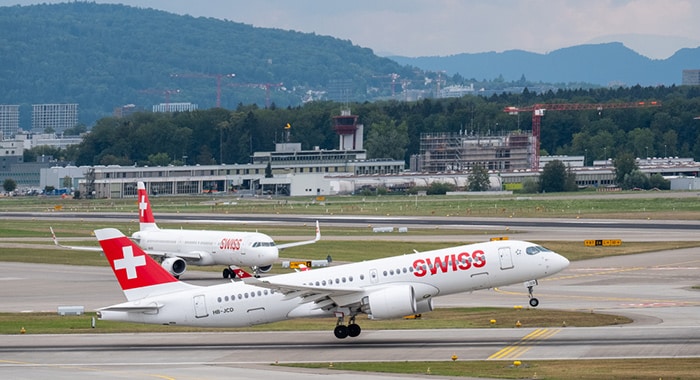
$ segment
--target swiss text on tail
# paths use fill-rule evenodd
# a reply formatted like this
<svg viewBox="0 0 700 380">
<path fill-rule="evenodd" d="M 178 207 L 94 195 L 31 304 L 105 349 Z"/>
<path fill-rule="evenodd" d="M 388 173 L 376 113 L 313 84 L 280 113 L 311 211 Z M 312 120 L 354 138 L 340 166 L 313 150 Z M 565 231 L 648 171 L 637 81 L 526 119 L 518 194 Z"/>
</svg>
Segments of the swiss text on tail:
<svg viewBox="0 0 700 380">
<path fill-rule="evenodd" d="M 129 301 L 137 300 L 149 296 L 170 293 L 176 291 L 193 288 L 194 286 L 181 282 L 176 279 L 149 256 L 137 245 L 115 228 L 106 228 L 94 231 L 97 238 L 121 287 Z"/>
<path fill-rule="evenodd" d="M 148 197 L 148 193 L 145 186 L 144 182 L 138 182 L 137 188 L 138 202 L 140 231 L 158 229 L 157 225 L 156 225 L 152 209 Z"/>
</svg>

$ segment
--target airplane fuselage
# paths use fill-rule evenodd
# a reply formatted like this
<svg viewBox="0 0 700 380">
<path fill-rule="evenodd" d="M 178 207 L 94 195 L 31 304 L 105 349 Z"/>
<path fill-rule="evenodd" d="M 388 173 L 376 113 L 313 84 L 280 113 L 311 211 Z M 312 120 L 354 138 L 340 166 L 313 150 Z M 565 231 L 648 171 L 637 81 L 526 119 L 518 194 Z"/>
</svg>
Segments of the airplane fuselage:
<svg viewBox="0 0 700 380">
<path fill-rule="evenodd" d="M 264 266 L 272 264 L 278 257 L 278 250 L 273 240 L 267 235 L 254 232 L 238 232 L 194 230 L 158 229 L 159 230 L 139 231 L 133 234 L 132 238 L 147 252 L 160 252 L 165 257 L 181 257 L 193 265 L 205 266 L 210 265 Z"/>
<path fill-rule="evenodd" d="M 298 317 L 331 316 L 342 310 L 332 305 L 343 305 L 350 302 L 346 297 L 358 298 L 358 290 L 361 294 L 363 312 L 375 319 L 396 318 L 408 314 L 432 310 L 432 298 L 439 296 L 507 285 L 545 277 L 557 272 L 568 265 L 568 261 L 559 255 L 529 242 L 507 240 L 499 242 L 481 243 L 448 248 L 301 272 L 265 277 L 270 283 L 314 289 L 321 293 L 326 289 L 333 292 L 332 302 L 325 304 L 316 303 L 312 297 L 306 298 L 282 293 L 271 288 L 235 282 L 208 287 L 194 287 L 186 291 L 145 298 L 135 302 L 141 305 L 160 305 L 159 310 L 148 313 L 105 310 L 100 312 L 101 319 L 161 324 L 215 327 L 240 327 L 272 322 Z M 133 301 L 120 305 L 134 305 Z"/>
</svg>

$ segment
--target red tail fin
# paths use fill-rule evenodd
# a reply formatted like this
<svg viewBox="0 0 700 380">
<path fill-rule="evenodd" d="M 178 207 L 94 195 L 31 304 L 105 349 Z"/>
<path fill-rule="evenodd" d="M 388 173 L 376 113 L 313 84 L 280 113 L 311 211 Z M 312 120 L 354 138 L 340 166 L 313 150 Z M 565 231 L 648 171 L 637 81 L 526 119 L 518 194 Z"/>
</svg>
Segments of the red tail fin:
<svg viewBox="0 0 700 380">
<path fill-rule="evenodd" d="M 167 293 L 190 286 L 188 284 L 181 283 L 170 274 L 150 257 L 137 245 L 115 228 L 106 228 L 94 231 L 97 238 L 123 291 L 129 300 L 141 298 L 146 295 L 154 295 L 154 293 Z"/>
<path fill-rule="evenodd" d="M 138 182 L 138 186 L 137 189 L 139 214 L 140 230 L 157 229 L 157 228 L 151 206 L 145 186 L 144 182 Z"/>
<path fill-rule="evenodd" d="M 237 278 L 241 279 L 245 278 L 249 278 L 253 276 L 240 268 L 236 267 L 235 268 L 231 268 Z"/>
</svg>

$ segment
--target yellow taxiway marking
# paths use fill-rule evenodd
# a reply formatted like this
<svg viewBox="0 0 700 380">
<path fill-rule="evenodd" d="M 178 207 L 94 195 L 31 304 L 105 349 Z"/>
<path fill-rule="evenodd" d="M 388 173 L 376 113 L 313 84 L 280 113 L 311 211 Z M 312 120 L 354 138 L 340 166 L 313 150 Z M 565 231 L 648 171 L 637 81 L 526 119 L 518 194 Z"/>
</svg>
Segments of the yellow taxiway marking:
<svg viewBox="0 0 700 380">
<path fill-rule="evenodd" d="M 548 339 L 562 330 L 560 329 L 545 329 L 538 329 L 527 335 L 517 342 L 500 350 L 488 357 L 487 360 L 510 359 L 516 359 L 526 352 L 539 341 Z"/>
</svg>

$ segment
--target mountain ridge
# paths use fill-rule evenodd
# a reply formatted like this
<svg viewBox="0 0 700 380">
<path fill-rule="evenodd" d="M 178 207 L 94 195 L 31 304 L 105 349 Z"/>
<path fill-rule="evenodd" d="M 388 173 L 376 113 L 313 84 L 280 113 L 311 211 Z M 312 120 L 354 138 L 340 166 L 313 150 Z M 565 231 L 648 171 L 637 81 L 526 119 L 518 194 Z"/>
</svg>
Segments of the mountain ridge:
<svg viewBox="0 0 700 380">
<path fill-rule="evenodd" d="M 507 81 L 519 80 L 523 75 L 529 80 L 550 83 L 561 83 L 584 82 L 603 86 L 614 85 L 681 85 L 682 70 L 700 68 L 700 48 L 682 48 L 667 59 L 652 59 L 642 55 L 627 47 L 621 41 L 597 44 L 585 44 L 562 48 L 546 53 L 535 53 L 517 49 L 500 52 L 464 53 L 446 56 L 409 57 L 397 56 L 386 56 L 400 64 L 414 66 L 424 70 L 435 71 L 444 71 L 449 75 L 458 74 L 465 78 L 481 79 L 493 79 L 501 75 Z"/>
</svg>

